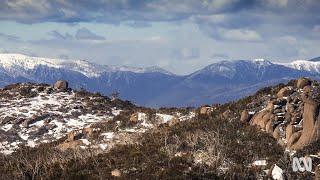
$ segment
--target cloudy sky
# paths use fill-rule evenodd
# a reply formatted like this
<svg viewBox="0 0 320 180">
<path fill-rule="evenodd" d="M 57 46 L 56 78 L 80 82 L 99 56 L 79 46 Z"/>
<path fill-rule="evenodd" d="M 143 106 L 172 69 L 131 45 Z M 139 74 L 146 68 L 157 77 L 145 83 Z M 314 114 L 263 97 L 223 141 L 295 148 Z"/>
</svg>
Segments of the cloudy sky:
<svg viewBox="0 0 320 180">
<path fill-rule="evenodd" d="M 57 58 L 78 59 L 85 59 L 103 64 L 136 66 L 141 67 L 156 65 L 179 74 L 189 73 L 211 63 L 223 60 L 263 58 L 275 61 L 281 61 L 285 62 L 296 59 L 305 59 L 320 56 L 320 0 L 1 0 L 0 5 L 0 52 L 7 53 L 21 53 L 29 55 Z"/>
</svg>

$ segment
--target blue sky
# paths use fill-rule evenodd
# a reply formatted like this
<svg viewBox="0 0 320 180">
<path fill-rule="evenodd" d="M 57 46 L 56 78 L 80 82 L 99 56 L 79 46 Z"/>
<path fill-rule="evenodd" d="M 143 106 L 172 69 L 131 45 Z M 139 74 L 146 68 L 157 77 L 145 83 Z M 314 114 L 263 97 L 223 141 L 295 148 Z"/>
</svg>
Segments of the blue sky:
<svg viewBox="0 0 320 180">
<path fill-rule="evenodd" d="M 179 74 L 186 74 L 212 63 L 222 60 L 264 58 L 275 61 L 288 61 L 296 59 L 306 59 L 319 56 L 320 38 L 320 2 L 316 0 L 93 0 L 5 0 L 0 2 L 0 52 L 9 53 L 21 53 L 29 55 L 57 58 L 84 59 L 103 64 L 137 66 L 141 67 L 157 65 Z"/>
</svg>

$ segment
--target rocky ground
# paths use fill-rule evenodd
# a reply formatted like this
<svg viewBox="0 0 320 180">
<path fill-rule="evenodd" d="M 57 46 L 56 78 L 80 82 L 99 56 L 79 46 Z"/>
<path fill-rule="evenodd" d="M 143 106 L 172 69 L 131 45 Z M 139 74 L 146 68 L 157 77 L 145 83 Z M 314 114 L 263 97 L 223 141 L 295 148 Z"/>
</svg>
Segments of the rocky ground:
<svg viewBox="0 0 320 180">
<path fill-rule="evenodd" d="M 146 111 L 149 109 L 143 108 L 139 108 L 130 103 L 119 100 L 111 100 L 107 97 L 102 96 L 98 94 L 93 94 L 83 91 L 75 91 L 66 87 L 62 88 L 52 86 L 44 84 L 37 84 L 23 83 L 8 86 L 0 90 L 0 152 L 7 155 L 12 153 L 23 146 L 36 147 L 41 144 L 53 142 L 59 140 L 64 141 L 56 146 L 62 150 L 78 148 L 87 149 L 85 148 L 95 149 L 98 151 L 106 151 L 116 144 L 124 144 L 132 142 L 139 136 L 148 129 L 156 127 L 164 123 L 172 123 L 190 119 L 195 116 L 192 112 L 184 116 L 176 112 L 171 115 L 153 112 L 149 115 L 138 111 L 142 110 Z M 123 124 L 115 119 L 122 113 L 128 115 L 129 123 Z M 147 116 L 153 116 L 153 118 Z"/>
<path fill-rule="evenodd" d="M 103 96 L 98 93 L 90 93 L 83 90 L 78 91 L 68 88 L 68 83 L 64 81 L 58 81 L 55 85 L 23 83 L 10 85 L 0 90 L 0 172 L 5 179 L 148 179 L 210 179 L 214 178 L 241 179 L 310 179 L 319 177 L 320 127 L 319 119 L 320 87 L 319 82 L 302 78 L 288 83 L 262 89 L 255 94 L 235 102 L 224 104 L 205 105 L 199 108 L 168 108 L 152 109 L 137 106 L 129 102 Z M 292 172 L 292 157 L 306 157 L 312 158 L 312 172 Z"/>
</svg>

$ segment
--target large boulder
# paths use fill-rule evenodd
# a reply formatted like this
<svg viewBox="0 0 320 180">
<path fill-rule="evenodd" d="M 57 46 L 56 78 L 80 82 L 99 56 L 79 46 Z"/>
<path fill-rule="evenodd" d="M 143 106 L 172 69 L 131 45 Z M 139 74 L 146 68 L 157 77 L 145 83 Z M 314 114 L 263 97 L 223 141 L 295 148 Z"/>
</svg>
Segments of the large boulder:
<svg viewBox="0 0 320 180">
<path fill-rule="evenodd" d="M 243 122 L 249 122 L 249 121 L 251 117 L 251 116 L 247 110 L 244 110 L 241 114 L 241 116 L 240 121 Z"/>
<path fill-rule="evenodd" d="M 312 86 L 311 85 L 307 85 L 309 86 L 305 86 L 303 89 L 303 92 L 306 94 L 308 94 L 312 92 Z"/>
<path fill-rule="evenodd" d="M 286 134 L 286 141 L 288 142 L 293 133 L 295 133 L 295 129 L 294 125 L 290 124 L 286 127 L 286 132 L 285 130 Z"/>
<path fill-rule="evenodd" d="M 70 132 L 67 134 L 67 140 L 65 141 L 69 142 L 79 139 L 79 138 L 82 134 L 74 130 Z"/>
<path fill-rule="evenodd" d="M 287 108 L 287 112 L 292 113 L 296 112 L 295 111 L 295 106 L 293 104 L 287 103 L 286 108 Z"/>
<path fill-rule="evenodd" d="M 269 112 L 265 114 L 262 119 L 258 124 L 259 125 L 261 129 L 266 129 L 266 126 L 269 121 L 273 121 L 275 118 L 274 113 L 273 115 L 271 111 L 267 111 Z"/>
<path fill-rule="evenodd" d="M 290 87 L 284 87 L 281 89 L 280 90 L 277 94 L 277 97 L 280 98 L 286 97 L 292 94 L 293 93 L 293 89 Z"/>
<path fill-rule="evenodd" d="M 311 80 L 303 77 L 301 79 L 300 77 L 297 81 L 297 88 L 301 88 L 300 89 L 304 88 L 304 87 L 312 84 Z"/>
<path fill-rule="evenodd" d="M 63 80 L 58 80 L 54 85 L 54 87 L 55 89 L 64 91 L 68 89 L 68 82 Z"/>
<path fill-rule="evenodd" d="M 228 109 L 227 111 L 226 109 L 226 111 L 222 113 L 222 118 L 227 119 L 229 119 L 231 117 L 232 113 L 232 111 Z"/>
<path fill-rule="evenodd" d="M 265 127 L 266 132 L 272 134 L 273 132 L 273 121 L 271 118 L 266 124 L 266 129 Z"/>
<path fill-rule="evenodd" d="M 300 131 L 298 132 L 296 132 L 292 134 L 287 142 L 287 147 L 290 148 L 291 148 L 291 146 L 297 142 L 301 136 L 302 132 Z"/>
<path fill-rule="evenodd" d="M 267 123 L 271 118 L 271 111 L 267 109 L 265 110 L 264 110 L 260 112 L 259 112 L 252 117 L 250 124 L 253 125 L 257 125 L 264 129 L 265 129 L 265 127 Z"/>
<path fill-rule="evenodd" d="M 273 132 L 273 137 L 278 140 L 281 136 L 280 127 L 281 126 L 277 126 Z"/>
</svg>

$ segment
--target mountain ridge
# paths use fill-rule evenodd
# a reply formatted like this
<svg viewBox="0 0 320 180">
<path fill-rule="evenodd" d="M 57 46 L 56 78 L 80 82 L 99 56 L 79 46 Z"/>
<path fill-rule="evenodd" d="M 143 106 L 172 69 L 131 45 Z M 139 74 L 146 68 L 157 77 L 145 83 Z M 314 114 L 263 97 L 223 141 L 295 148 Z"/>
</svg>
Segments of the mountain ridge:
<svg viewBox="0 0 320 180">
<path fill-rule="evenodd" d="M 303 63 L 299 66 L 294 66 L 291 64 L 273 62 L 263 59 L 224 61 L 217 62 L 207 66 L 193 73 L 186 75 L 177 75 L 163 69 L 157 67 L 141 68 L 135 68 L 124 66 L 111 66 L 101 65 L 81 60 L 65 60 L 31 57 L 19 54 L 0 54 L 0 86 L 4 86 L 8 84 L 20 82 L 53 83 L 59 79 L 64 79 L 70 82 L 71 87 L 77 89 L 85 88 L 92 92 L 100 92 L 106 95 L 110 94 L 116 91 L 120 93 L 121 98 L 132 101 L 140 105 L 144 105 L 152 107 L 173 106 L 197 106 L 203 103 L 222 103 L 235 100 L 254 92 L 259 88 L 268 85 L 272 85 L 276 83 L 280 83 L 303 76 L 317 78 L 320 71 L 320 63 L 312 62 Z"/>
<path fill-rule="evenodd" d="M 173 73 L 166 70 L 162 68 L 155 66 L 148 67 L 144 68 L 137 67 L 121 66 L 115 66 L 103 65 L 95 63 L 85 60 L 74 60 L 62 59 L 50 58 L 36 57 L 28 56 L 21 54 L 0 54 L 0 64 L 2 68 L 9 70 L 13 68 L 24 68 L 24 70 L 28 70 L 36 68 L 37 66 L 44 65 L 49 67 L 58 68 L 70 69 L 81 73 L 85 75 L 90 78 L 91 77 L 96 77 L 100 75 L 105 72 L 114 71 L 126 71 L 138 73 L 159 72 L 165 74 L 175 75 Z"/>
</svg>

